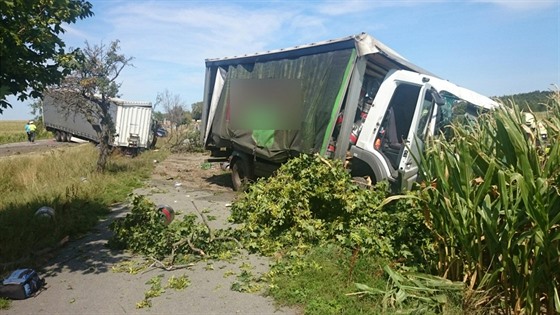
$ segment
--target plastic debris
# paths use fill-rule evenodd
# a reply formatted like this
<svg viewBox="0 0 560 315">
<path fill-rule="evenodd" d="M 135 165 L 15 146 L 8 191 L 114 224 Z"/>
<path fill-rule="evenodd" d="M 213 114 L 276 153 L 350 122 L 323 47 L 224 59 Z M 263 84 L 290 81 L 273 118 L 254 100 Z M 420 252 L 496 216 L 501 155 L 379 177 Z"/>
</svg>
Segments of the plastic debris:
<svg viewBox="0 0 560 315">
<path fill-rule="evenodd" d="M 55 214 L 55 210 L 53 208 L 46 206 L 42 206 L 35 212 L 35 216 L 38 218 L 45 219 L 54 219 Z"/>
<path fill-rule="evenodd" d="M 169 225 L 173 220 L 175 215 L 175 212 L 173 208 L 167 205 L 159 205 L 157 209 L 158 212 L 160 212 L 162 220 L 165 225 Z"/>
</svg>

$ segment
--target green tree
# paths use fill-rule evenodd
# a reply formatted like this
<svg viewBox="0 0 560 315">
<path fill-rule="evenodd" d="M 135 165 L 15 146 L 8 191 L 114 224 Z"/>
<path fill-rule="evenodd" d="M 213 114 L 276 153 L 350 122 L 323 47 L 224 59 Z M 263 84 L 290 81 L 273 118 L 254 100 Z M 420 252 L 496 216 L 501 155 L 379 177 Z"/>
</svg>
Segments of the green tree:
<svg viewBox="0 0 560 315">
<path fill-rule="evenodd" d="M 172 123 L 176 125 L 184 124 L 189 122 L 185 122 L 185 103 L 178 94 L 173 94 L 167 89 L 163 92 L 158 93 L 156 100 L 156 106 L 162 105 L 165 112 L 166 118 Z"/>
<path fill-rule="evenodd" d="M 30 113 L 31 114 L 35 117 L 35 120 L 42 118 L 42 112 L 43 114 L 42 107 L 42 102 L 40 101 L 34 101 L 34 102 L 29 104 L 28 106 L 29 106 L 31 110 Z"/>
<path fill-rule="evenodd" d="M 78 18 L 83 19 L 93 15 L 91 2 L 81 0 L 1 0 L 0 5 L 0 53 L 2 66 L 0 72 L 0 115 L 7 108 L 13 106 L 7 102 L 6 97 L 10 95 L 17 96 L 17 100 L 24 101 L 29 97 L 40 98 L 44 89 L 50 85 L 59 83 L 69 71 L 60 65 L 69 56 L 64 50 L 65 44 L 58 36 L 64 32 L 63 23 L 75 23 Z"/>
<path fill-rule="evenodd" d="M 497 97 L 499 101 L 505 104 L 509 104 L 513 102 L 518 105 L 524 111 L 528 111 L 541 112 L 546 111 L 550 104 L 550 100 L 553 94 L 553 91 L 534 91 L 532 92 L 522 93 Z"/>
<path fill-rule="evenodd" d="M 164 120 L 164 114 L 162 112 L 158 111 L 154 111 L 153 113 L 153 117 L 156 121 L 161 122 Z"/>
<path fill-rule="evenodd" d="M 192 117 L 192 113 L 189 111 L 185 111 L 184 115 L 183 116 L 183 124 L 188 125 L 192 122 L 193 118 Z"/>
<path fill-rule="evenodd" d="M 86 48 L 76 50 L 74 59 L 66 66 L 74 70 L 65 78 L 62 83 L 49 91 L 49 95 L 54 99 L 67 114 L 79 112 L 84 115 L 97 132 L 99 145 L 99 157 L 97 163 L 97 171 L 101 172 L 105 170 L 106 163 L 115 131 L 114 123 L 110 112 L 111 98 L 117 97 L 121 84 L 116 82 L 122 70 L 127 66 L 131 66 L 132 57 L 127 57 L 119 53 L 120 48 L 118 39 L 107 46 L 103 44 L 91 46 L 86 40 Z"/>
<path fill-rule="evenodd" d="M 191 110 L 192 118 L 196 120 L 197 120 L 201 119 L 202 115 L 202 108 L 203 102 L 200 101 L 192 104 L 191 105 Z"/>
</svg>

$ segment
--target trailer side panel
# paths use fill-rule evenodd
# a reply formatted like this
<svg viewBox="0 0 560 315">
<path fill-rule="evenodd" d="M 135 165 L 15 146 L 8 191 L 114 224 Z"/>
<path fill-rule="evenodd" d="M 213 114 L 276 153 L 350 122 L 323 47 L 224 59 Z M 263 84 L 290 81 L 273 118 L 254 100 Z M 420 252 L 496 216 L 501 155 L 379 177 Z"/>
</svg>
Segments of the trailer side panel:
<svg viewBox="0 0 560 315">
<path fill-rule="evenodd" d="M 303 152 L 309 153 L 318 152 L 324 147 L 325 135 L 333 117 L 333 110 L 338 109 L 342 100 L 339 91 L 344 90 L 341 86 L 348 83 L 347 77 L 348 67 L 354 63 L 356 55 L 355 48 L 310 55 L 306 55 L 291 59 L 267 60 L 263 62 L 256 60 L 251 64 L 241 64 L 219 65 L 227 71 L 226 81 L 214 115 L 212 120 L 209 142 L 216 147 L 230 147 L 270 161 L 280 163 L 285 161 L 290 157 Z M 287 130 L 245 129 L 236 128 L 231 123 L 231 110 L 235 109 L 230 102 L 233 91 L 231 89 L 233 80 L 249 80 L 260 79 L 276 79 L 297 80 L 301 86 L 302 98 L 301 103 L 301 114 L 296 123 L 300 128 Z"/>
</svg>

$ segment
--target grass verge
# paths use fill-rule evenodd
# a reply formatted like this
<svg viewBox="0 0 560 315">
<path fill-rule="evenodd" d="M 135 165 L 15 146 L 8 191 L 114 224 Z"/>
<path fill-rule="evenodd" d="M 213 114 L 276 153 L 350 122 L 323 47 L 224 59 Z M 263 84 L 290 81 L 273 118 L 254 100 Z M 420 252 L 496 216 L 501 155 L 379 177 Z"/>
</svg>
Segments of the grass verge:
<svg viewBox="0 0 560 315">
<path fill-rule="evenodd" d="M 24 130 L 24 127 L 27 121 L 23 120 L 10 120 L 6 121 L 0 121 L 0 144 L 14 143 L 19 142 L 23 142 L 27 141 L 27 135 Z M 49 139 L 54 138 L 52 134 L 44 129 L 42 123 L 38 123 L 38 126 L 36 136 L 36 140 L 45 139 Z"/>
<path fill-rule="evenodd" d="M 268 275 L 269 287 L 268 293 L 280 304 L 298 308 L 305 314 L 346 314 L 350 315 L 373 314 L 463 314 L 463 284 L 428 275 L 401 271 L 395 272 L 388 265 L 396 265 L 389 260 L 379 258 L 378 256 L 354 252 L 335 244 L 313 248 L 303 256 L 293 257 L 281 260 L 273 265 Z"/>
<path fill-rule="evenodd" d="M 279 262 L 273 266 L 269 274 L 270 280 L 269 294 L 280 304 L 300 307 L 305 314 L 369 314 L 382 313 L 381 298 L 372 296 L 349 296 L 345 294 L 357 291 L 354 282 L 366 283 L 384 290 L 387 281 L 383 278 L 383 271 L 382 267 L 384 262 L 370 255 L 361 256 L 354 260 L 350 251 L 337 246 L 332 245 L 323 247 L 316 247 L 304 256 L 296 259 L 292 258 Z"/>
<path fill-rule="evenodd" d="M 143 180 L 148 179 L 153 168 L 153 159 L 161 160 L 165 158 L 166 153 L 162 151 L 148 151 L 133 159 L 115 154 L 110 160 L 106 172 L 102 174 L 94 172 L 98 152 L 94 146 L 87 144 L 75 147 L 53 150 L 42 153 L 0 159 L 0 190 L 3 194 L 0 203 L 0 234 L 3 240 L 0 244 L 0 272 L 22 263 L 33 266 L 38 253 L 49 247 L 54 246 L 67 236 L 71 238 L 86 232 L 95 225 L 100 217 L 108 213 L 110 204 L 122 201 L 135 188 L 142 186 Z M 39 217 L 34 214 L 43 205 L 54 209 L 55 213 L 53 217 Z"/>
</svg>

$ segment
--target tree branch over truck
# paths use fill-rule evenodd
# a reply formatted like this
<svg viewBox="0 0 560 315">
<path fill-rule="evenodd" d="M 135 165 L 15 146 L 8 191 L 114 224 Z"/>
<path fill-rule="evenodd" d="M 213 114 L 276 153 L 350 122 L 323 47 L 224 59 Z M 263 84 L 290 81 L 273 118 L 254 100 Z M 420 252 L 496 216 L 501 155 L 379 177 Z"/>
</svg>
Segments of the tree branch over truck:
<svg viewBox="0 0 560 315">
<path fill-rule="evenodd" d="M 67 65 L 72 71 L 59 85 L 55 86 L 49 91 L 49 95 L 60 105 L 67 116 L 82 114 L 94 128 L 98 136 L 99 150 L 99 157 L 97 163 L 97 171 L 101 172 L 105 170 L 106 163 L 115 132 L 115 125 L 111 113 L 111 99 L 117 97 L 121 84 L 116 81 L 123 69 L 127 66 L 132 66 L 132 58 L 119 53 L 120 48 L 119 41 L 115 40 L 108 46 L 103 44 L 91 46 L 86 40 L 85 48 L 76 50 L 73 59 L 69 61 Z"/>
</svg>

